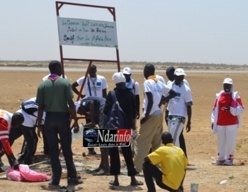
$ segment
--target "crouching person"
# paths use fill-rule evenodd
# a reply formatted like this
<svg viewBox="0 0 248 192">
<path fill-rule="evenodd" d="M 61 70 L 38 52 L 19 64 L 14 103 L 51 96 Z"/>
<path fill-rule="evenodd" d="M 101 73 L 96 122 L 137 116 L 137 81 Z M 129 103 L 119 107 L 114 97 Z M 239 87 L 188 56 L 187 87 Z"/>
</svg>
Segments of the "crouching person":
<svg viewBox="0 0 248 192">
<path fill-rule="evenodd" d="M 19 112 L 13 114 L 7 111 L 0 109 L 0 142 L 1 140 L 0 147 L 0 157 L 5 154 L 7 156 L 10 166 L 14 168 L 14 169 L 18 169 L 19 164 L 14 155 L 9 142 L 9 134 L 10 130 L 20 126 L 23 123 L 24 119 L 23 115 L 21 113 L 17 113 Z M 4 171 L 1 166 L 0 168 L 0 172 L 2 172 Z"/>
<path fill-rule="evenodd" d="M 167 190 L 171 192 L 183 192 L 182 184 L 186 173 L 187 164 L 188 162 L 186 157 L 182 149 L 174 145 L 173 142 L 172 135 L 168 132 L 164 132 L 161 137 L 164 146 L 159 147 L 158 149 L 151 153 L 144 159 L 143 170 L 145 181 L 149 192 L 155 192 L 156 190 L 153 180 L 154 177 L 158 186 L 163 189 Z M 160 164 L 161 170 L 155 165 Z"/>
</svg>

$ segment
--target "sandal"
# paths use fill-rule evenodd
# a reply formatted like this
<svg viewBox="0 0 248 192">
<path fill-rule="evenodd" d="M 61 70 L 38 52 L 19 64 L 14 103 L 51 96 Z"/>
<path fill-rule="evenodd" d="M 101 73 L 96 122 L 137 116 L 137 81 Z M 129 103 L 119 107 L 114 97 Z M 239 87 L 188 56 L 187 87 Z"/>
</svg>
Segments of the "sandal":
<svg viewBox="0 0 248 192">
<path fill-rule="evenodd" d="M 135 180 L 137 181 L 133 181 L 129 184 L 132 186 L 143 185 L 143 182 L 141 181 Z"/>
<path fill-rule="evenodd" d="M 119 182 L 117 181 L 110 181 L 109 184 L 113 186 L 119 186 Z"/>
</svg>

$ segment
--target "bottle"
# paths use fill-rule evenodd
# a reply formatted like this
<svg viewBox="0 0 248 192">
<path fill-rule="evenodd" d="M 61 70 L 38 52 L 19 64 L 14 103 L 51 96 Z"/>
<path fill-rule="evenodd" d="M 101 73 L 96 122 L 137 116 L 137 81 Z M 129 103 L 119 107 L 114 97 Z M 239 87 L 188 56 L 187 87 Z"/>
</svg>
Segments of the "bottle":
<svg viewBox="0 0 248 192">
<path fill-rule="evenodd" d="M 198 192 L 198 183 L 191 183 L 191 187 L 190 192 Z"/>
</svg>

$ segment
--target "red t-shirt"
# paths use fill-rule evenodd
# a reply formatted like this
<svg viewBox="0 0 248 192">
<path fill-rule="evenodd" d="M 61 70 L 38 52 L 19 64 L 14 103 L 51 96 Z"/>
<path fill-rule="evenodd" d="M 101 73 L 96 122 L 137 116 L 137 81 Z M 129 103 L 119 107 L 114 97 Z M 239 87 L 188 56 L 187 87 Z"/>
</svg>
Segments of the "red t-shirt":
<svg viewBox="0 0 248 192">
<path fill-rule="evenodd" d="M 225 107 L 227 107 L 231 106 L 232 98 L 232 93 L 224 93 L 220 95 L 219 101 L 218 116 L 217 125 L 225 126 L 226 125 L 231 125 L 238 124 L 238 120 L 237 116 L 233 116 L 230 112 L 225 110 Z"/>
</svg>

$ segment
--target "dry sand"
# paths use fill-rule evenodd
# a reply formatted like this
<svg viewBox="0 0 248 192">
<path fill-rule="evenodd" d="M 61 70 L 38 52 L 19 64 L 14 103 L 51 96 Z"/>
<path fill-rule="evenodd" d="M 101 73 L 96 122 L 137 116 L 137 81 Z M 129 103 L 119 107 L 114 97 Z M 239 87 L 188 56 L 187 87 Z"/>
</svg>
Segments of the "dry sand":
<svg viewBox="0 0 248 192">
<path fill-rule="evenodd" d="M 239 192 L 248 191 L 248 167 L 247 163 L 248 153 L 248 133 L 247 129 L 248 125 L 248 113 L 246 110 L 242 116 L 242 126 L 238 132 L 237 142 L 235 156 L 235 166 L 218 166 L 212 165 L 213 158 L 216 158 L 216 135 L 211 133 L 210 122 L 210 115 L 216 93 L 222 89 L 222 82 L 225 77 L 229 77 L 233 78 L 234 84 L 234 89 L 238 91 L 242 98 L 245 106 L 248 98 L 247 74 L 243 73 L 219 73 L 212 74 L 194 72 L 196 73 L 188 73 L 186 78 L 189 81 L 193 96 L 193 101 L 192 130 L 188 133 L 184 133 L 186 142 L 190 166 L 187 172 L 184 184 L 185 192 L 190 191 L 190 184 L 194 182 L 199 183 L 199 192 Z M 1 87 L 2 92 L 0 96 L 0 107 L 14 113 L 22 101 L 30 98 L 36 95 L 36 90 L 38 85 L 41 81 L 42 77 L 48 73 L 44 72 L 34 72 L 0 71 L 1 77 Z M 88 150 L 82 147 L 82 140 L 80 139 L 72 143 L 73 151 L 77 169 L 84 180 L 84 184 L 77 187 L 77 191 L 95 192 L 112 191 L 109 187 L 108 182 L 112 180 L 112 176 L 94 176 L 84 171 L 87 169 L 93 169 L 97 167 L 100 159 L 99 155 L 83 157 L 82 153 Z M 48 182 L 34 183 L 24 183 L 9 181 L 5 178 L 0 178 L 1 192 L 26 192 L 49 191 L 46 187 Z M 125 175 L 120 175 L 120 187 L 115 188 L 116 191 L 147 191 L 146 186 L 133 187 L 129 186 L 130 179 Z M 35 170 L 50 173 L 50 168 L 49 164 L 44 163 L 31 167 Z M 114 86 L 111 80 L 112 73 L 102 72 L 98 69 L 98 73 L 105 76 L 108 82 L 110 91 Z M 13 144 L 13 151 L 17 156 L 20 151 L 22 141 L 22 137 Z M 72 83 L 83 74 L 76 72 L 68 72 L 66 74 Z M 143 89 L 143 77 L 142 73 L 138 73 L 132 75 L 140 84 L 142 94 Z M 42 142 L 40 139 L 37 150 L 37 158 L 42 150 Z M 66 185 L 66 180 L 64 175 L 60 185 Z M 218 183 L 223 180 L 227 180 L 227 184 L 221 185 Z M 3 160 L 7 165 L 7 159 L 3 156 Z M 142 176 L 138 176 L 137 179 L 144 180 Z M 122 169 L 122 173 L 126 173 L 126 169 Z M 164 130 L 167 130 L 167 128 L 164 123 Z M 159 187 L 157 191 L 163 191 Z M 159 74 L 165 77 L 164 73 Z M 98 153 L 99 154 L 99 149 L 96 149 Z M 141 93 L 141 101 L 143 100 Z"/>
</svg>

